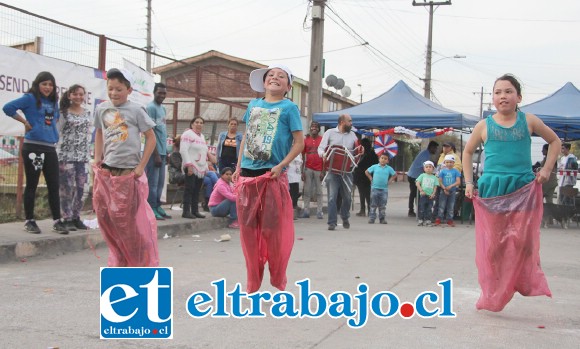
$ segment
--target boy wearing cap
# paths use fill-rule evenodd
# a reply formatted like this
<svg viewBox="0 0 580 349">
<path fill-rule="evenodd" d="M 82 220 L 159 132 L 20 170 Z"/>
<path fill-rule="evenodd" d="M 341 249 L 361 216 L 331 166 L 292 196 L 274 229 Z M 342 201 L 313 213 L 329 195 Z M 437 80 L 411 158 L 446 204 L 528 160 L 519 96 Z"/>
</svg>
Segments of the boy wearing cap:
<svg viewBox="0 0 580 349">
<path fill-rule="evenodd" d="M 441 221 L 447 217 L 447 224 L 452 227 L 455 226 L 453 219 L 456 191 L 460 184 L 461 173 L 454 167 L 455 163 L 455 155 L 446 155 L 444 159 L 444 168 L 439 171 L 439 184 L 441 188 L 441 191 L 439 195 L 438 210 L 438 215 L 434 225 L 437 226 L 441 224 Z"/>
<path fill-rule="evenodd" d="M 416 181 L 417 188 L 419 193 L 418 212 L 418 226 L 431 226 L 432 210 L 436 192 L 439 182 L 438 178 L 433 174 L 434 168 L 434 162 L 427 160 L 423 165 L 424 173 L 420 174 Z"/>
<path fill-rule="evenodd" d="M 130 267 L 158 266 L 157 238 L 156 223 L 153 212 L 148 204 L 141 204 L 147 202 L 148 188 L 146 177 L 142 177 L 148 161 L 156 146 L 156 140 L 153 128 L 155 124 L 148 115 L 144 107 L 128 100 L 131 89 L 132 74 L 124 69 L 110 69 L 107 73 L 107 90 L 110 101 L 105 101 L 97 107 L 95 115 L 95 179 L 93 199 L 99 225 L 110 249 L 109 266 Z M 145 135 L 146 143 L 141 157 L 141 132 Z"/>
<path fill-rule="evenodd" d="M 449 155 L 453 155 L 455 159 L 455 161 L 454 168 L 458 170 L 461 174 L 462 169 L 462 165 L 461 160 L 458 154 L 454 143 L 452 142 L 444 142 L 442 148 L 442 152 L 439 157 L 437 164 L 440 168 L 445 168 L 444 161 L 445 156 Z"/>
<path fill-rule="evenodd" d="M 415 217 L 414 204 L 417 197 L 417 193 L 416 180 L 423 171 L 425 161 L 429 161 L 434 159 L 433 157 L 436 153 L 439 145 L 436 141 L 430 141 L 426 149 L 422 151 L 416 156 L 408 170 L 407 175 L 410 191 L 408 203 L 409 207 L 408 216 L 411 217 Z"/>
<path fill-rule="evenodd" d="M 247 275 L 246 289 L 249 294 L 260 289 L 266 261 L 269 267 L 271 285 L 281 290 L 285 289 L 287 282 L 286 271 L 294 241 L 293 212 L 286 169 L 292 160 L 301 154 L 304 146 L 301 117 L 297 105 L 285 97 L 292 87 L 292 73 L 285 65 L 274 65 L 267 68 L 254 70 L 250 75 L 250 87 L 257 92 L 265 92 L 265 97 L 251 100 L 243 118 L 247 126 L 240 145 L 241 152 L 233 178 L 236 183 L 238 220 L 240 225 L 240 238 L 246 263 Z"/>
</svg>

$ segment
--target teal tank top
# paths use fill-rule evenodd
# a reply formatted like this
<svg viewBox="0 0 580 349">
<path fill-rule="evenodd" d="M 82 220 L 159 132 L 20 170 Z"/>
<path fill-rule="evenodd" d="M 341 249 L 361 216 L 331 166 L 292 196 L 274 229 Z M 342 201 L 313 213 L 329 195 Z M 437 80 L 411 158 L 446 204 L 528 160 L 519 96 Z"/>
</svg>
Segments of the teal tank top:
<svg viewBox="0 0 580 349">
<path fill-rule="evenodd" d="M 514 192 L 534 180 L 535 176 L 532 170 L 531 151 L 531 138 L 526 119 L 525 113 L 517 111 L 517 119 L 514 125 L 508 128 L 497 124 L 491 116 L 486 117 L 487 139 L 484 145 L 485 157 L 484 173 L 478 181 L 479 196 L 483 198 L 495 197 L 505 195 Z"/>
</svg>

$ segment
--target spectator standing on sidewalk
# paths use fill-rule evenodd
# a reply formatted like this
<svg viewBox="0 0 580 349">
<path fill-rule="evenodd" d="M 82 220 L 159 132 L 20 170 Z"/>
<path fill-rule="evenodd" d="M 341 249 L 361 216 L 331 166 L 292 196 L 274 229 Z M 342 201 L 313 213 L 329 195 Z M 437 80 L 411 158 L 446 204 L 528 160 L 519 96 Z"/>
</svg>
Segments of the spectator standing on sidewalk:
<svg viewBox="0 0 580 349">
<path fill-rule="evenodd" d="M 412 163 L 409 169 L 407 174 L 409 185 L 410 191 L 408 203 L 409 207 L 408 216 L 411 217 L 415 217 L 416 215 L 414 208 L 414 205 L 417 198 L 417 191 L 416 180 L 424 170 L 424 163 L 427 161 L 431 161 L 431 158 L 436 154 L 439 144 L 434 141 L 430 141 L 426 149 L 425 149 L 418 154 Z"/>
<path fill-rule="evenodd" d="M 204 119 L 199 116 L 195 116 L 190 123 L 190 128 L 183 133 L 180 139 L 180 151 L 183 161 L 183 167 L 185 175 L 185 185 L 183 197 L 183 210 L 182 217 L 191 219 L 202 218 L 206 217 L 199 212 L 199 194 L 206 174 L 209 170 L 208 160 L 215 164 L 217 160 L 214 155 L 210 153 L 204 136 L 202 132 L 204 123 Z"/>
<path fill-rule="evenodd" d="M 576 175 L 573 173 L 578 170 L 578 164 L 576 156 L 570 152 L 571 148 L 571 143 L 563 143 L 561 147 L 561 151 L 562 155 L 559 162 L 559 169 L 562 173 L 559 183 L 559 204 L 568 205 L 573 205 L 573 198 L 569 195 L 565 195 L 562 191 L 571 190 L 575 186 L 576 182 Z"/>
<path fill-rule="evenodd" d="M 41 172 L 44 176 L 48 192 L 48 199 L 53 221 L 53 231 L 63 234 L 68 234 L 68 230 L 61 218 L 59 190 L 59 166 L 56 145 L 59 139 L 58 131 L 56 126 L 59 116 L 58 97 L 56 91 L 56 84 L 54 76 L 49 72 L 44 71 L 37 75 L 30 88 L 23 96 L 7 103 L 3 108 L 5 114 L 22 123 L 25 131 L 24 142 L 21 152 L 26 181 L 24 193 L 25 231 L 36 234 L 42 233 L 36 222 L 34 215 L 36 192 Z M 17 113 L 19 109 L 26 118 Z"/>
<path fill-rule="evenodd" d="M 238 132 L 238 120 L 232 117 L 228 122 L 228 130 L 220 133 L 218 137 L 216 156 L 218 160 L 218 169 L 221 173 L 221 169 L 228 167 L 234 170 L 237 165 L 240 146 L 243 137 L 242 133 Z"/>
<path fill-rule="evenodd" d="M 310 134 L 305 137 L 304 144 L 304 151 L 302 152 L 303 160 L 303 166 L 302 179 L 304 183 L 303 191 L 304 207 L 302 214 L 300 218 L 310 218 L 310 205 L 312 196 L 316 194 L 317 206 L 317 219 L 323 219 L 323 207 L 322 184 L 321 185 L 323 162 L 321 157 L 318 153 L 318 147 L 323 137 L 319 135 L 320 131 L 320 124 L 317 122 L 312 122 L 310 126 Z"/>
<path fill-rule="evenodd" d="M 89 172 L 91 134 L 90 130 L 94 122 L 89 110 L 83 107 L 86 92 L 84 87 L 78 84 L 71 85 L 60 100 L 60 108 L 61 116 L 57 124 L 61 138 L 57 148 L 59 160 L 60 184 L 60 200 L 62 215 L 66 226 L 69 231 L 82 230 L 88 230 L 80 218 L 80 213 L 83 207 L 85 195 L 84 194 Z"/>
<path fill-rule="evenodd" d="M 147 105 L 147 113 L 151 119 L 155 124 L 154 130 L 156 141 L 156 146 L 154 151 L 148 162 L 145 171 L 146 171 L 149 187 L 149 192 L 148 201 L 154 213 L 157 220 L 171 219 L 171 216 L 166 213 L 161 206 L 161 198 L 165 182 L 165 178 L 167 159 L 167 139 L 166 116 L 166 110 L 162 103 L 165 99 L 167 94 L 166 86 L 161 83 L 156 83 L 154 87 L 154 100 Z"/>
</svg>

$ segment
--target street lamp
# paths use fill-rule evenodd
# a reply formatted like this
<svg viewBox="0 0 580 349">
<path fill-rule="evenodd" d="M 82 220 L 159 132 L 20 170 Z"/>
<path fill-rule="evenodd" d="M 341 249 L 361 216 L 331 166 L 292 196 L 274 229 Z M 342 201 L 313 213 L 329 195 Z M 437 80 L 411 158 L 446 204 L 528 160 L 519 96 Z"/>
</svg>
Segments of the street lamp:
<svg viewBox="0 0 580 349">
<path fill-rule="evenodd" d="M 465 55 L 461 55 L 455 54 L 457 55 L 447 57 L 443 57 L 439 59 L 432 63 L 432 66 L 436 64 L 436 63 L 446 59 L 463 59 L 467 57 Z"/>
<path fill-rule="evenodd" d="M 449 56 L 443 57 L 435 61 L 429 65 L 427 65 L 426 75 L 424 79 L 420 79 L 424 81 L 424 83 L 425 97 L 430 99 L 431 95 L 430 93 L 431 89 L 431 67 L 436 64 L 436 63 L 446 59 L 463 59 L 467 57 L 464 55 L 460 55 L 456 54 L 453 56 Z"/>
<path fill-rule="evenodd" d="M 362 88 L 362 85 L 361 84 L 357 84 L 360 90 L 360 102 L 362 105 L 363 101 Z"/>
</svg>

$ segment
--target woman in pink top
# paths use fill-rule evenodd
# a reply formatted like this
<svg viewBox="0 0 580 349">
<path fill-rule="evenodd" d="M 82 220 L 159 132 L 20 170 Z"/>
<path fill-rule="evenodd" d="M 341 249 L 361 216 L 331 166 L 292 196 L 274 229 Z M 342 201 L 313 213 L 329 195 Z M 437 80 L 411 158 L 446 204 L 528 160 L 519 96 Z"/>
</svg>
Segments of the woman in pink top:
<svg viewBox="0 0 580 349">
<path fill-rule="evenodd" d="M 225 217 L 229 216 L 230 220 L 230 223 L 228 227 L 236 229 L 240 227 L 237 220 L 236 202 L 236 198 L 232 184 L 232 178 L 233 168 L 226 167 L 220 170 L 221 177 L 215 185 L 210 197 L 208 204 L 212 216 L 217 217 Z"/>
</svg>

